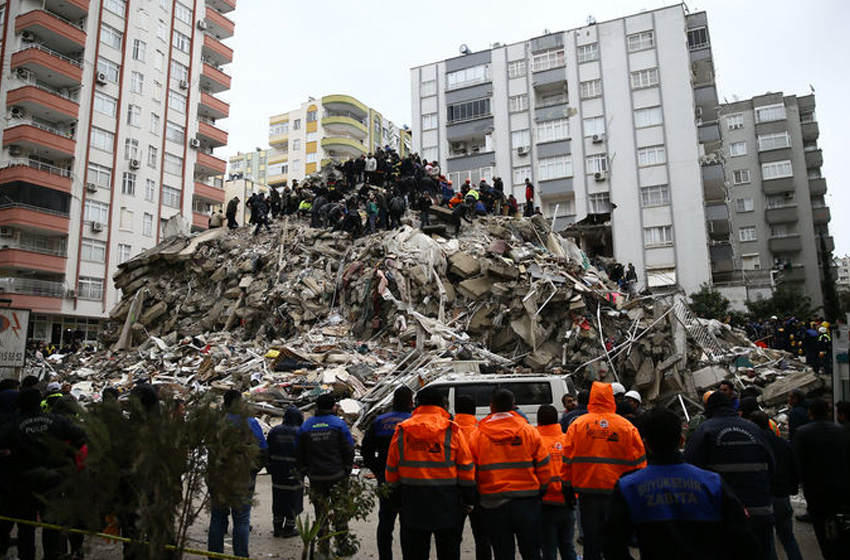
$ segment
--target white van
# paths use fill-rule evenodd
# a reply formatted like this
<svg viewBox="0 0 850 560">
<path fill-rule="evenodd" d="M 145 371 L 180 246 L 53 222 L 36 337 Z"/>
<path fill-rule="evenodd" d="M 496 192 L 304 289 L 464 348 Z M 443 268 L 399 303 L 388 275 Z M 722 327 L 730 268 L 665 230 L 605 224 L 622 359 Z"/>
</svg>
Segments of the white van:
<svg viewBox="0 0 850 560">
<path fill-rule="evenodd" d="M 462 395 L 472 396 L 476 406 L 476 416 L 479 420 L 490 414 L 490 396 L 498 389 L 509 389 L 514 395 L 517 409 L 526 416 L 532 425 L 536 425 L 538 407 L 544 404 L 553 405 L 560 413 L 563 409 L 562 398 L 565 394 L 577 395 L 572 379 L 563 376 L 540 374 L 519 374 L 509 375 L 487 374 L 451 374 L 427 385 L 444 393 L 448 411 L 454 415 L 456 399 Z"/>
</svg>

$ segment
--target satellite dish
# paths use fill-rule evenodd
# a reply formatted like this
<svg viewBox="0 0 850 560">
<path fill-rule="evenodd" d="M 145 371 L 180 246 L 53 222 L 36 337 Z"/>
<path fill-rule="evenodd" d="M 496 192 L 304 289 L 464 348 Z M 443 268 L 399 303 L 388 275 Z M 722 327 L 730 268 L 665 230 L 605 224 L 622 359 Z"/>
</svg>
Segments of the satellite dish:
<svg viewBox="0 0 850 560">
<path fill-rule="evenodd" d="M 459 48 L 459 52 L 464 55 L 467 55 L 471 53 L 471 51 L 467 45 L 465 44 L 461 44 Z"/>
<path fill-rule="evenodd" d="M 590 15 L 587 19 L 587 24 L 589 25 L 593 25 L 597 23 L 597 22 L 594 16 Z"/>
</svg>

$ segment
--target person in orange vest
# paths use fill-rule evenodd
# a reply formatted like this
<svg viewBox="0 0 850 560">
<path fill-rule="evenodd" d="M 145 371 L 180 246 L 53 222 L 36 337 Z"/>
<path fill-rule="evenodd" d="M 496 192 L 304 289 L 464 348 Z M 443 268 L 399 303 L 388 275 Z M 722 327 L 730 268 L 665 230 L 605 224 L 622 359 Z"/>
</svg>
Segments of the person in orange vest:
<svg viewBox="0 0 850 560">
<path fill-rule="evenodd" d="M 475 415 L 475 401 L 470 395 L 459 395 L 455 401 L 455 415 L 454 419 L 461 429 L 468 442 L 471 442 L 478 425 L 478 421 Z M 492 560 L 492 550 L 482 516 L 480 507 L 475 507 L 468 515 L 475 544 L 475 560 Z"/>
<path fill-rule="evenodd" d="M 566 437 L 558 421 L 558 412 L 553 405 L 541 405 L 537 411 L 538 430 L 550 457 L 552 475 L 542 505 L 542 550 L 543 560 L 556 560 L 560 551 L 560 560 L 576 560 L 576 552 L 574 542 L 574 530 L 575 524 L 574 505 L 566 503 L 562 492 L 561 473 L 562 455 L 566 442 Z"/>
<path fill-rule="evenodd" d="M 430 556 L 431 534 L 435 539 L 438 560 L 459 560 L 464 517 L 464 512 L 472 510 L 475 494 L 474 465 L 465 436 L 446 410 L 443 395 L 433 388 L 424 388 L 417 395 L 417 407 L 410 418 L 398 424 L 389 448 L 385 476 L 391 491 L 390 498 L 400 510 L 401 527 L 400 540 L 404 560 L 427 560 Z"/>
<path fill-rule="evenodd" d="M 496 560 L 514 560 L 515 536 L 522 560 L 541 560 L 540 526 L 541 522 L 541 497 L 545 495 L 551 476 L 549 455 L 540 435 L 514 408 L 514 395 L 508 390 L 502 389 L 495 392 L 491 398 L 491 414 L 481 420 L 470 445 L 475 462 L 480 503 L 482 512 Z"/>
<path fill-rule="evenodd" d="M 584 560 L 602 560 L 603 525 L 610 506 L 613 489 L 621 474 L 646 467 L 646 455 L 643 443 L 637 429 L 627 419 L 617 415 L 612 384 L 593 382 L 587 414 L 576 419 L 570 426 L 566 434 L 561 477 L 565 502 L 574 502 L 577 491 L 583 538 Z"/>
</svg>

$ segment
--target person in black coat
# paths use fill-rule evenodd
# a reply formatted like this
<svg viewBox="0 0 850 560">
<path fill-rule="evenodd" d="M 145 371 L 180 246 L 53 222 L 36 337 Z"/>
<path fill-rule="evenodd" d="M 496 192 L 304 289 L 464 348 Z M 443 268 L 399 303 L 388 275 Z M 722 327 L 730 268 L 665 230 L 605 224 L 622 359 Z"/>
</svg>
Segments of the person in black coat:
<svg viewBox="0 0 850 560">
<path fill-rule="evenodd" d="M 272 477 L 272 499 L 273 529 L 275 537 L 291 538 L 299 534 L 295 526 L 295 517 L 303 511 L 303 484 L 296 467 L 296 451 L 299 429 L 305 419 L 298 407 L 290 406 L 284 412 L 283 422 L 270 430 L 267 436 L 270 464 L 268 470 Z"/>
<path fill-rule="evenodd" d="M 590 391 L 585 389 L 578 392 L 576 399 L 577 403 L 576 407 L 569 411 L 565 411 L 560 420 L 560 424 L 563 432 L 566 433 L 569 426 L 574 420 L 580 416 L 588 413 L 588 407 L 590 395 Z"/>
<path fill-rule="evenodd" d="M 793 441 L 796 431 L 802 426 L 809 422 L 808 409 L 809 404 L 805 397 L 805 393 L 800 389 L 794 389 L 788 393 L 787 402 L 791 408 L 788 415 L 789 431 L 789 438 Z"/>
</svg>

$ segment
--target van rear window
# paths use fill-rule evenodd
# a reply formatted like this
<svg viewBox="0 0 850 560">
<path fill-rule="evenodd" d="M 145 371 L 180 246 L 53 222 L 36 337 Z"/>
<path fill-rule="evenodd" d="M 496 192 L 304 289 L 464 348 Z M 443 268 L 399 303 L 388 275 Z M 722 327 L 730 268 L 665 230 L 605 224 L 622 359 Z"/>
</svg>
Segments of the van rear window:
<svg viewBox="0 0 850 560">
<path fill-rule="evenodd" d="M 496 388 L 496 383 L 475 383 L 471 384 L 461 384 L 455 386 L 455 404 L 461 395 L 468 395 L 473 398 L 476 407 L 488 407 L 490 403 L 491 397 Z"/>
<path fill-rule="evenodd" d="M 509 390 L 514 394 L 516 405 L 553 404 L 551 385 L 547 382 L 507 382 L 500 384 L 500 388 Z"/>
</svg>

